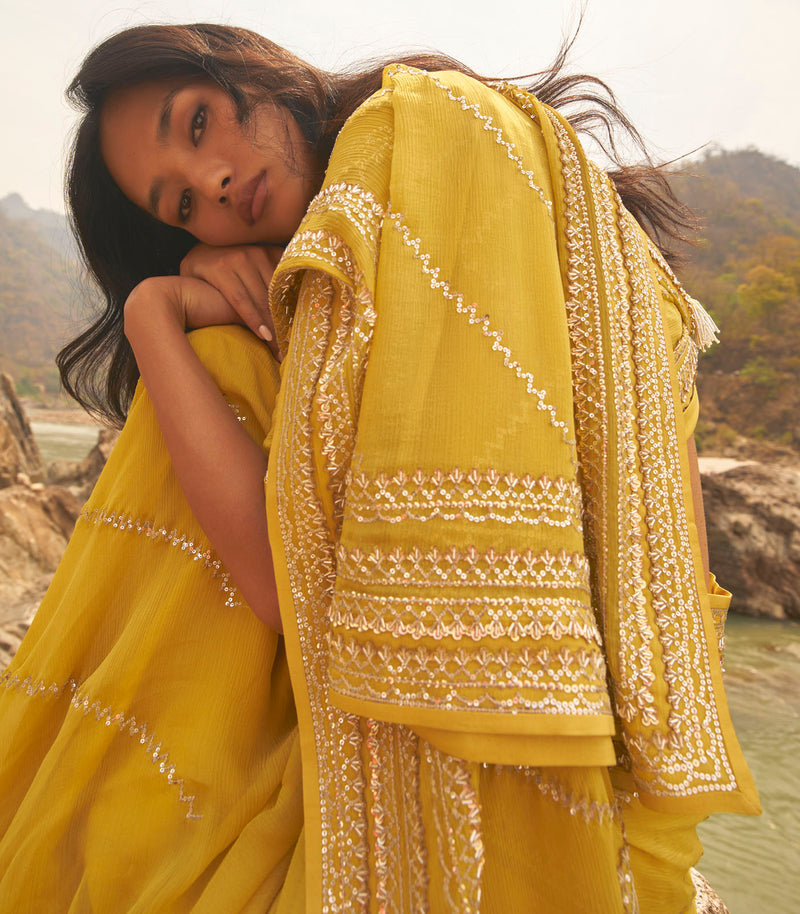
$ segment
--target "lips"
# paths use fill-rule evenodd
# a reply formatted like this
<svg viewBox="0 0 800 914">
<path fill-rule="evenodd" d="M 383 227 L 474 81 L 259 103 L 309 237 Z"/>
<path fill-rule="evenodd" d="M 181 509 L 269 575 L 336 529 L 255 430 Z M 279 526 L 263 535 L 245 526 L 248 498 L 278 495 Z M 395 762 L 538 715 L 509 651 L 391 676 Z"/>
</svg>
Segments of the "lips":
<svg viewBox="0 0 800 914">
<path fill-rule="evenodd" d="M 267 190 L 266 171 L 261 171 L 243 185 L 236 204 L 236 210 L 242 220 L 249 225 L 254 225 L 262 215 L 267 197 Z"/>
</svg>

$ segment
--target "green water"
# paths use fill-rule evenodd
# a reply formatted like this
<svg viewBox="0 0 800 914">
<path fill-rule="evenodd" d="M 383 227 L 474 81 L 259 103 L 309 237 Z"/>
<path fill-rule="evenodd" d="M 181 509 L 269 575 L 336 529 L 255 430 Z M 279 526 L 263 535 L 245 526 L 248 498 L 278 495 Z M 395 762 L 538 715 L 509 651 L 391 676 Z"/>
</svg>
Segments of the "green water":
<svg viewBox="0 0 800 914">
<path fill-rule="evenodd" d="M 97 426 L 76 424 L 72 425 L 52 422 L 39 422 L 33 421 L 31 425 L 43 459 L 46 462 L 57 459 L 70 460 L 81 460 L 87 455 L 97 442 L 99 432 Z"/>
<path fill-rule="evenodd" d="M 729 616 L 726 655 L 726 688 L 737 733 L 759 789 L 764 812 L 757 818 L 728 815 L 714 816 L 699 830 L 706 852 L 698 867 L 726 902 L 732 914 L 794 914 L 800 910 L 800 822 L 797 799 L 800 795 L 800 623 L 777 622 Z"/>
<path fill-rule="evenodd" d="M 731 914 L 793 914 L 800 911 L 800 818 L 795 798 L 800 797 L 800 623 L 784 623 L 731 616 L 728 623 L 726 662 L 726 687 L 737 732 L 760 791 L 764 814 L 757 818 L 728 815 L 715 816 L 700 828 L 706 853 L 698 866 L 728 905 Z M 82 459 L 97 441 L 96 427 L 33 422 L 33 428 L 45 459 Z"/>
</svg>

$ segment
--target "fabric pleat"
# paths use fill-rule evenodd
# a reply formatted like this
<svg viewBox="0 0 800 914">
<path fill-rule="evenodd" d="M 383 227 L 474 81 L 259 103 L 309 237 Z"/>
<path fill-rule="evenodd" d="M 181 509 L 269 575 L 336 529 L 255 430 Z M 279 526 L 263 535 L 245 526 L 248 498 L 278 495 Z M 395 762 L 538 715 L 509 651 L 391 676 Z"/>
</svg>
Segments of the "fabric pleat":
<svg viewBox="0 0 800 914">
<path fill-rule="evenodd" d="M 263 914 L 279 898 L 302 826 L 300 756 L 293 699 L 282 639 L 254 617 L 214 555 L 180 491 L 147 393 L 140 386 L 121 435 L 80 518 L 59 569 L 16 657 L 0 678 L 0 912 L 99 914 L 175 912 Z M 190 340 L 252 438 L 260 444 L 269 432 L 279 370 L 262 343 L 240 327 L 197 330 Z"/>
</svg>

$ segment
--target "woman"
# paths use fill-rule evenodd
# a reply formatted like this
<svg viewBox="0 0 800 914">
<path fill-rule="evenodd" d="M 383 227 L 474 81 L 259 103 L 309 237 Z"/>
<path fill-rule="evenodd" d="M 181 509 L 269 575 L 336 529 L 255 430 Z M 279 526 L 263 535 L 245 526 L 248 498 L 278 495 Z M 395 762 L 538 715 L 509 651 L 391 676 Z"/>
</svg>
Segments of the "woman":
<svg viewBox="0 0 800 914">
<path fill-rule="evenodd" d="M 106 290 L 107 313 L 60 357 L 68 386 L 83 402 L 123 416 L 138 371 L 147 389 L 136 394 L 118 460 L 152 461 L 160 428 L 176 473 L 155 487 L 110 464 L 77 537 L 107 521 L 116 534 L 168 493 L 182 524 L 200 524 L 250 607 L 268 625 L 257 638 L 245 614 L 221 619 L 208 592 L 186 599 L 168 563 L 109 610 L 105 575 L 71 662 L 59 644 L 74 608 L 40 610 L 27 645 L 5 677 L 19 746 L 1 769 L 15 771 L 2 854 L 9 894 L 19 911 L 28 869 L 22 848 L 52 847 L 55 873 L 40 897 L 75 910 L 691 911 L 694 907 L 689 869 L 701 853 L 694 826 L 713 810 L 756 812 L 758 802 L 725 709 L 716 643 L 710 596 L 687 442 L 696 416 L 693 370 L 708 328 L 702 309 L 683 292 L 657 249 L 621 205 L 611 181 L 588 161 L 564 117 L 515 85 L 477 82 L 457 64 L 433 58 L 378 69 L 340 78 L 318 73 L 254 34 L 215 26 L 137 28 L 111 39 L 90 55 L 72 88 L 88 111 L 77 138 L 70 186 L 74 218 L 90 265 Z M 74 682 L 72 707 L 122 731 L 142 700 L 190 761 L 186 772 L 157 744 L 151 754 L 168 775 L 130 804 L 119 796 L 139 774 L 119 736 L 87 751 L 84 730 L 58 710 L 30 722 L 30 698 L 64 700 L 53 665 Z M 618 186 L 651 227 L 669 236 L 679 212 L 647 169 L 617 174 Z M 267 340 L 266 284 L 284 365 L 274 419 L 275 366 L 244 330 L 203 330 L 200 359 L 185 329 L 242 321 Z M 597 98 L 556 69 L 539 81 L 539 95 L 555 103 Z M 79 544 L 58 574 L 79 581 L 87 554 L 123 555 L 117 544 Z M 200 696 L 218 711 L 211 732 L 178 712 Z M 149 630 L 137 607 L 150 586 L 169 627 Z M 58 784 L 71 793 L 52 810 L 45 771 L 76 765 Z M 106 708 L 86 691 L 94 679 L 128 692 Z M 207 676 L 198 663 L 216 642 L 229 677 Z M 239 245 L 289 242 L 273 278 L 274 250 Z M 109 824 L 124 810 L 124 841 L 112 841 Z M 185 544 L 150 525 L 146 540 Z M 237 722 L 218 709 L 251 701 Z M 230 817 L 225 811 L 246 785 L 253 790 Z M 117 507 L 103 486 L 140 503 Z M 139 650 L 143 628 L 160 652 Z M 188 806 L 191 821 L 176 825 L 177 805 Z M 249 651 L 241 666 L 229 662 L 243 643 Z M 304 813 L 296 808 L 301 757 Z M 139 655 L 158 657 L 137 675 Z M 192 817 L 203 800 L 203 832 Z M 187 550 L 201 555 L 199 530 Z M 285 684 L 288 668 L 298 727 Z"/>
</svg>

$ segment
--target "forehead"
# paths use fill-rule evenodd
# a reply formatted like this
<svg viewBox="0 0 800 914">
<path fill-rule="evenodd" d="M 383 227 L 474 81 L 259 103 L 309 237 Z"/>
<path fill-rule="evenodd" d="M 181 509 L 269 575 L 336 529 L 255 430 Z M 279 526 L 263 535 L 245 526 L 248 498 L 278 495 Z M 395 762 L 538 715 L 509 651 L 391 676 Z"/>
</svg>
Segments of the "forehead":
<svg viewBox="0 0 800 914">
<path fill-rule="evenodd" d="M 113 91 L 104 103 L 100 119 L 100 151 L 109 172 L 125 195 L 139 206 L 144 206 L 150 182 L 159 157 L 158 128 L 165 103 L 174 91 L 187 83 L 169 82 L 149 82 Z"/>
<path fill-rule="evenodd" d="M 123 133 L 133 133 L 151 126 L 155 132 L 166 99 L 174 92 L 190 84 L 185 81 L 170 81 L 148 82 L 112 91 L 104 103 L 100 119 L 100 128 L 101 148 L 114 140 L 116 134 Z"/>
</svg>

